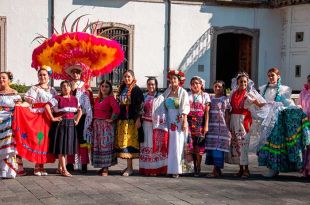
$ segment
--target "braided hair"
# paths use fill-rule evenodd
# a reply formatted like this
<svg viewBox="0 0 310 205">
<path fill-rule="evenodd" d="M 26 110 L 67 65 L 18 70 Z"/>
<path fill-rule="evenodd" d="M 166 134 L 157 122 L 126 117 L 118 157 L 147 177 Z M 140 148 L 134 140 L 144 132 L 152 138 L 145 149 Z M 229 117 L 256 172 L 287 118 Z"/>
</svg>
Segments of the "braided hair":
<svg viewBox="0 0 310 205">
<path fill-rule="evenodd" d="M 278 80 L 277 81 L 277 86 L 276 95 L 274 101 L 279 102 L 281 101 L 281 97 L 279 91 L 280 93 L 281 81 L 281 74 L 278 68 L 272 67 L 274 68 L 269 69 L 267 73 L 268 74 L 272 72 L 278 75 L 279 76 L 280 76 Z M 266 92 L 270 85 L 270 83 L 268 82 L 262 94 L 263 97 L 265 97 Z"/>
</svg>

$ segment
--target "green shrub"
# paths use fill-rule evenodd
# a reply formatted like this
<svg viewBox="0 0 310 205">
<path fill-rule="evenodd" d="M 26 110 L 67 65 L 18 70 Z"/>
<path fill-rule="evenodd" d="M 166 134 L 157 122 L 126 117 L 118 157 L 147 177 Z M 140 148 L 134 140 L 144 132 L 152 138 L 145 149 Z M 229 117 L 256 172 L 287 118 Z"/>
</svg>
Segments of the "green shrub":
<svg viewBox="0 0 310 205">
<path fill-rule="evenodd" d="M 30 86 L 27 86 L 24 84 L 19 83 L 19 81 L 15 82 L 17 83 L 13 83 L 9 86 L 13 89 L 14 89 L 19 93 L 25 93 L 27 90 L 28 92 L 28 90 Z"/>
</svg>

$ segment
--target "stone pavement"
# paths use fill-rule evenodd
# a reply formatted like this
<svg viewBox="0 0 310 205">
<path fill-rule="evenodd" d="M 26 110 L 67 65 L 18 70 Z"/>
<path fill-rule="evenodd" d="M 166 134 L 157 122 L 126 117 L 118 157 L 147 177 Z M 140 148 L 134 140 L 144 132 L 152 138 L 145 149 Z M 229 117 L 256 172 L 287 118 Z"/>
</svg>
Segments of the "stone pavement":
<svg viewBox="0 0 310 205">
<path fill-rule="evenodd" d="M 274 179 L 265 179 L 261 175 L 265 170 L 256 166 L 256 161 L 255 156 L 251 156 L 251 164 L 250 169 L 252 174 L 250 178 L 245 180 L 232 175 L 238 171 L 238 166 L 229 165 L 225 164 L 224 176 L 216 179 L 207 178 L 204 176 L 197 178 L 186 176 L 181 177 L 177 179 L 166 177 L 144 177 L 137 174 L 130 177 L 121 177 L 118 172 L 125 167 L 125 160 L 119 160 L 119 164 L 111 169 L 111 175 L 107 177 L 96 176 L 96 170 L 89 166 L 90 171 L 85 175 L 81 175 L 76 171 L 71 179 L 54 174 L 56 165 L 49 165 L 47 170 L 50 174 L 46 177 L 26 176 L 13 179 L 0 180 L 0 205 L 15 204 L 109 204 L 150 204 L 154 205 L 169 204 L 175 204 L 179 205 L 188 204 L 208 204 L 212 205 L 229 204 L 255 205 L 276 204 L 289 204 L 293 205 L 302 204 L 309 204 L 310 198 L 310 180 L 301 178 L 299 173 L 282 174 L 278 177 Z M 28 172 L 33 173 L 33 164 L 24 162 Z M 204 166 L 203 174 L 211 172 L 211 166 Z M 134 161 L 137 170 L 138 160 Z"/>
</svg>

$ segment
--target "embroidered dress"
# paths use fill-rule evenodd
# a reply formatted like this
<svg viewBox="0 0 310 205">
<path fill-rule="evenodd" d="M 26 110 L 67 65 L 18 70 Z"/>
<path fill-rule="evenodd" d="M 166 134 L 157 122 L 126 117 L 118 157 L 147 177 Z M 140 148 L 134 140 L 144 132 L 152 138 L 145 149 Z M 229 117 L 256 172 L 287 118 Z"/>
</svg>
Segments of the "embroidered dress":
<svg viewBox="0 0 310 205">
<path fill-rule="evenodd" d="M 274 85 L 266 89 L 265 96 L 266 100 L 273 104 L 274 110 L 265 120 L 268 120 L 268 124 L 273 126 L 265 126 L 265 131 L 262 135 L 264 142 L 260 147 L 258 153 L 258 161 L 260 166 L 265 166 L 272 170 L 281 172 L 300 171 L 304 166 L 304 160 L 302 154 L 306 147 L 306 146 L 310 145 L 310 124 L 307 120 L 306 114 L 300 109 L 296 107 L 290 98 L 291 92 L 290 88 L 286 86 L 280 86 L 278 94 L 280 98 L 276 98 L 277 89 L 274 89 Z M 265 90 L 265 85 L 261 90 Z"/>
<path fill-rule="evenodd" d="M 224 152 L 228 153 L 230 149 L 231 134 L 227 126 L 225 118 L 225 113 L 230 110 L 230 106 L 229 99 L 225 96 L 218 97 L 220 98 L 215 97 L 211 97 L 211 100 L 209 116 L 209 127 L 208 132 L 206 136 L 206 165 L 214 165 L 219 168 L 224 168 Z"/>
<path fill-rule="evenodd" d="M 189 167 L 187 165 L 185 155 L 185 145 L 187 137 L 187 133 L 182 130 L 182 114 L 188 115 L 190 108 L 189 101 L 187 92 L 183 88 L 179 87 L 178 90 L 178 98 L 172 97 L 168 97 L 171 91 L 171 87 L 167 89 L 164 94 L 165 98 L 165 104 L 167 111 L 167 115 L 169 134 L 168 165 L 167 174 L 181 174 L 187 172 L 193 172 L 193 166 Z"/>
<path fill-rule="evenodd" d="M 127 86 L 122 90 L 119 98 L 120 112 L 119 119 L 117 123 L 116 138 L 116 148 L 118 155 L 118 157 L 123 158 L 139 158 L 139 152 L 140 154 L 139 145 L 139 133 L 142 133 L 135 126 L 135 120 L 143 114 L 143 102 L 144 98 L 142 92 L 138 86 L 132 88 L 130 96 L 127 95 L 128 91 Z"/>
<path fill-rule="evenodd" d="M 189 130 L 189 139 L 190 141 L 189 146 L 189 150 L 192 154 L 197 152 L 202 155 L 205 151 L 205 141 L 204 141 L 199 144 L 198 143 L 198 137 L 205 137 L 203 136 L 205 121 L 205 114 L 207 105 L 210 103 L 210 98 L 208 94 L 203 92 L 202 94 L 195 94 L 189 93 L 190 111 L 187 117 L 188 118 Z M 195 150 L 193 149 L 197 146 L 199 150 Z"/>
<path fill-rule="evenodd" d="M 250 135 L 246 135 L 249 131 L 251 124 L 252 119 L 251 114 L 247 108 L 250 103 L 248 98 L 246 94 L 248 92 L 244 89 L 241 93 L 237 90 L 232 93 L 231 100 L 231 105 L 232 109 L 231 113 L 230 124 L 231 136 L 232 134 L 231 141 L 230 151 L 228 154 L 226 159 L 227 163 L 243 165 L 248 165 L 249 163 L 248 156 L 250 139 Z"/>
<path fill-rule="evenodd" d="M 18 155 L 32 162 L 40 164 L 51 163 L 55 161 L 54 155 L 48 153 L 48 149 L 50 141 L 48 135 L 51 123 L 50 119 L 47 116 L 44 112 L 45 111 L 44 107 L 48 101 L 52 99 L 52 97 L 58 95 L 54 88 L 50 87 L 46 90 L 38 86 L 32 86 L 25 94 L 25 99 L 33 105 L 29 108 L 26 107 L 16 106 L 14 114 L 14 119 L 13 128 L 15 133 L 18 153 Z"/>
<path fill-rule="evenodd" d="M 168 133 L 166 125 L 166 119 L 163 96 L 153 97 L 155 96 L 147 95 L 146 94 L 144 102 L 144 113 L 142 117 L 143 121 L 144 138 L 144 142 L 140 144 L 140 149 L 139 170 L 140 174 L 147 175 L 159 175 L 167 173 L 168 144 Z"/>
<path fill-rule="evenodd" d="M 77 126 L 76 125 L 78 135 L 79 143 L 79 151 L 77 155 L 76 156 L 72 156 L 72 155 L 67 156 L 67 163 L 70 164 L 74 164 L 76 161 L 76 166 L 80 168 L 80 164 L 88 164 L 89 162 L 89 153 L 91 141 L 92 137 L 91 138 L 92 133 L 90 132 L 91 128 L 91 123 L 93 118 L 92 105 L 92 92 L 86 89 L 83 81 L 79 81 L 74 85 L 76 85 L 76 89 L 72 90 L 72 95 L 76 97 L 77 98 L 82 110 L 82 115 L 80 120 Z M 71 81 L 71 87 L 75 87 L 72 84 L 72 82 Z"/>
<path fill-rule="evenodd" d="M 118 106 L 117 102 L 113 96 L 109 96 L 102 100 L 96 99 L 94 105 L 94 119 L 93 128 L 92 151 L 92 165 L 96 168 L 106 168 L 111 166 L 117 164 L 117 160 L 116 153 L 114 149 L 115 135 L 115 124 L 105 121 L 108 119 L 116 119 L 120 112 L 119 106 Z"/>
<path fill-rule="evenodd" d="M 299 96 L 298 104 L 302 107 L 303 111 L 307 114 L 308 118 L 308 121 L 310 121 L 310 91 L 309 86 L 310 85 L 306 84 L 301 92 Z M 302 170 L 303 175 L 306 176 L 310 177 L 310 146 L 307 146 L 307 148 L 304 152 L 303 154 L 304 166 Z"/>
<path fill-rule="evenodd" d="M 0 94 L 0 178 L 15 178 L 16 176 L 17 165 L 16 160 L 16 154 L 17 154 L 15 141 L 12 130 L 12 114 L 14 110 L 15 102 L 17 100 L 21 100 L 21 96 L 11 93 L 13 94 Z"/>
<path fill-rule="evenodd" d="M 51 140 L 49 148 L 49 152 L 55 154 L 61 154 L 65 155 L 78 153 L 78 149 L 79 143 L 78 144 L 77 130 L 74 121 L 74 115 L 78 110 L 79 106 L 77 98 L 73 96 L 67 98 L 62 96 L 57 96 L 51 99 L 49 103 L 54 112 L 54 116 L 57 117 L 61 116 L 62 120 L 59 122 L 53 122 L 49 134 L 50 140 Z"/>
</svg>

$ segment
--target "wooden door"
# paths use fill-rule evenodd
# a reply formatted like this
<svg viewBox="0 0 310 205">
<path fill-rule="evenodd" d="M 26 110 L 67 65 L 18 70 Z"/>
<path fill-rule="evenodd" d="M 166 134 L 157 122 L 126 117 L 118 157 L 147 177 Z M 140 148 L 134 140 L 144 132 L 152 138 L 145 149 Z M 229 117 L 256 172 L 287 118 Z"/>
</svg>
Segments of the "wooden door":
<svg viewBox="0 0 310 205">
<path fill-rule="evenodd" d="M 252 37 L 247 35 L 241 34 L 239 35 L 238 36 L 239 47 L 238 64 L 238 68 L 241 70 L 247 72 L 251 77 L 251 73 L 252 55 Z"/>
</svg>

